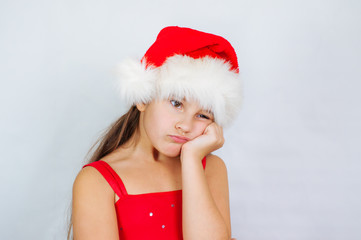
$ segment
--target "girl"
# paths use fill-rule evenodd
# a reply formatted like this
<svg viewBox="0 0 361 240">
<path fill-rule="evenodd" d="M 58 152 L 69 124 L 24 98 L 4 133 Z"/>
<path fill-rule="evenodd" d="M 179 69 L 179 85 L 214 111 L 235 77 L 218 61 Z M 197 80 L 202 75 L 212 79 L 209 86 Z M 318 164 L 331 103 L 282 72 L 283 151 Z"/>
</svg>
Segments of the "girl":
<svg viewBox="0 0 361 240">
<path fill-rule="evenodd" d="M 73 187 L 73 204 L 72 213 L 73 235 L 76 240 L 111 239 L 227 239 L 231 239 L 231 230 L 228 187 L 226 167 L 222 159 L 210 153 L 223 146 L 224 141 L 222 127 L 228 125 L 238 112 L 241 98 L 241 83 L 239 78 L 237 58 L 234 50 L 228 41 L 221 37 L 187 28 L 173 27 L 166 27 L 159 34 L 155 42 L 148 50 L 141 61 L 127 61 L 120 65 L 119 92 L 131 109 L 112 125 L 101 141 L 89 164 L 85 165 L 76 178 Z"/>
</svg>

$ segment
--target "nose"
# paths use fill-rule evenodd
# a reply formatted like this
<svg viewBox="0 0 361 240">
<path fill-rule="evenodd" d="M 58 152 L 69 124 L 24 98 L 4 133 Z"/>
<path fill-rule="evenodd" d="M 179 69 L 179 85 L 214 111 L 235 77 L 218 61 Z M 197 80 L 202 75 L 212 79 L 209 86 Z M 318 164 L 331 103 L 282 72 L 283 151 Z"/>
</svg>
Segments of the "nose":
<svg viewBox="0 0 361 240">
<path fill-rule="evenodd" d="M 190 132 L 191 131 L 193 122 L 191 117 L 184 117 L 178 121 L 175 126 L 178 131 L 182 134 L 184 135 L 185 134 Z"/>
</svg>

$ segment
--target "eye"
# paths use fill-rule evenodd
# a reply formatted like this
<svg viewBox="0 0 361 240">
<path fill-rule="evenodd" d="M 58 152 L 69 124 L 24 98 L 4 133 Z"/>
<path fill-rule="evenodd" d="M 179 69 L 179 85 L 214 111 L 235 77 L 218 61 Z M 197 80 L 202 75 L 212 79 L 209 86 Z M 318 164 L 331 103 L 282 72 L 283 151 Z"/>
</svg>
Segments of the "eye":
<svg viewBox="0 0 361 240">
<path fill-rule="evenodd" d="M 170 102 L 174 107 L 179 108 L 182 106 L 182 102 L 175 100 L 170 100 Z"/>
<path fill-rule="evenodd" d="M 198 115 L 200 117 L 205 119 L 214 121 L 214 115 L 212 111 L 206 110 L 201 111 Z"/>
<path fill-rule="evenodd" d="M 211 118 L 209 117 L 208 116 L 203 114 L 202 114 L 197 115 L 202 118 L 209 119 Z"/>
</svg>

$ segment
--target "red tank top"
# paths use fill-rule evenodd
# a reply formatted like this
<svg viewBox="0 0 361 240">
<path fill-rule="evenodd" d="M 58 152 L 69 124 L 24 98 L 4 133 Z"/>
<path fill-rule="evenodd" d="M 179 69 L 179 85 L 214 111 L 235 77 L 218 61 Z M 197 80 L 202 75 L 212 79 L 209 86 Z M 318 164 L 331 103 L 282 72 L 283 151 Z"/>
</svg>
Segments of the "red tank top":
<svg viewBox="0 0 361 240">
<path fill-rule="evenodd" d="M 113 169 L 105 161 L 97 161 L 86 165 L 82 167 L 91 166 L 97 169 L 103 176 L 110 185 L 114 191 L 119 197 L 119 199 L 115 204 L 118 226 L 120 240 L 142 240 L 146 239 L 151 240 L 170 240 L 168 239 L 177 240 L 183 239 L 182 232 L 182 190 L 178 190 L 163 192 L 159 192 L 140 194 L 128 194 L 124 185 L 121 179 Z M 206 157 L 204 157 L 202 161 L 203 167 L 205 170 L 206 162 Z"/>
</svg>

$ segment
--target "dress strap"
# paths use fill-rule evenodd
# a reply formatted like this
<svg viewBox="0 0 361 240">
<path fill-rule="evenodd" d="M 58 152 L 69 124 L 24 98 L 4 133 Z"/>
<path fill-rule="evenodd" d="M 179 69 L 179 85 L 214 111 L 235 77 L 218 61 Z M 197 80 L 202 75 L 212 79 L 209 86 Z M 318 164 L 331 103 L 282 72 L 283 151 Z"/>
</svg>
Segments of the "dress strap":
<svg viewBox="0 0 361 240">
<path fill-rule="evenodd" d="M 204 170 L 206 166 L 206 158 L 205 156 L 202 160 L 202 163 Z"/>
<path fill-rule="evenodd" d="M 91 166 L 97 169 L 103 176 L 112 188 L 117 195 L 121 198 L 123 196 L 128 195 L 124 185 L 121 179 L 117 173 L 113 170 L 109 164 L 101 160 L 85 165 L 82 167 Z"/>
<path fill-rule="evenodd" d="M 113 169 L 109 164 L 101 160 L 85 165 L 84 164 L 83 168 L 89 166 L 96 168 L 102 175 L 106 180 L 112 188 L 115 193 L 120 197 L 128 195 L 128 194 L 125 187 L 123 182 L 119 176 Z M 205 156 L 202 160 L 202 163 L 204 170 L 206 166 L 206 158 Z"/>
</svg>

